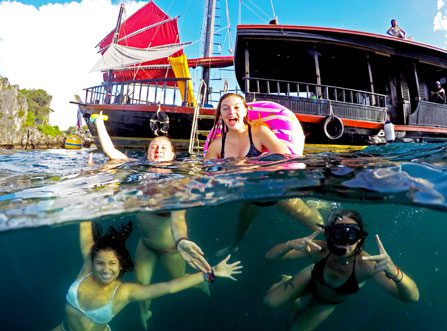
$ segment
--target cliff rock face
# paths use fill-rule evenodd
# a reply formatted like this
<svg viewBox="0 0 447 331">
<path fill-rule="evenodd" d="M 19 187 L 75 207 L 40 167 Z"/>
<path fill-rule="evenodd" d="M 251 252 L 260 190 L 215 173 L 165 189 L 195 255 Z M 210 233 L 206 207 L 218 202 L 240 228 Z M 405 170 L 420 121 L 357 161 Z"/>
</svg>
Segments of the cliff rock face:
<svg viewBox="0 0 447 331">
<path fill-rule="evenodd" d="M 67 134 L 78 134 L 86 147 L 90 146 L 93 141 L 88 131 L 81 129 L 71 129 L 70 132 L 64 133 L 55 128 L 48 125 L 49 119 L 51 97 L 44 90 L 20 90 L 17 85 L 10 85 L 8 79 L 0 76 L 0 148 L 29 149 L 63 148 Z M 48 130 L 52 131 L 52 134 L 48 134 Z"/>
<path fill-rule="evenodd" d="M 0 146 L 8 146 L 21 145 L 22 143 L 22 128 L 26 120 L 27 116 L 28 105 L 25 97 L 19 97 L 19 90 L 18 86 L 11 86 L 6 78 L 0 77 Z"/>
</svg>

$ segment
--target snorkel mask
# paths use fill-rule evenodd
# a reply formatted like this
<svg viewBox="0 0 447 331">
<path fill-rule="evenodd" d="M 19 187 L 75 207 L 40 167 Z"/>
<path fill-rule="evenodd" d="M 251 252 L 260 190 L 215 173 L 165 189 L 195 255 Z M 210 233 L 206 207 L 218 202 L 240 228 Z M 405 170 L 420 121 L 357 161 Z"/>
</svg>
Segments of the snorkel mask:
<svg viewBox="0 0 447 331">
<path fill-rule="evenodd" d="M 355 255 L 362 250 L 364 242 L 368 234 L 367 232 L 360 228 L 358 224 L 344 223 L 339 223 L 335 224 L 334 223 L 323 227 L 326 236 L 327 246 L 330 252 L 338 256 L 342 256 L 346 254 L 347 250 L 345 247 L 337 247 L 340 246 L 346 246 L 354 244 L 360 240 L 360 241 L 354 253 Z"/>
</svg>

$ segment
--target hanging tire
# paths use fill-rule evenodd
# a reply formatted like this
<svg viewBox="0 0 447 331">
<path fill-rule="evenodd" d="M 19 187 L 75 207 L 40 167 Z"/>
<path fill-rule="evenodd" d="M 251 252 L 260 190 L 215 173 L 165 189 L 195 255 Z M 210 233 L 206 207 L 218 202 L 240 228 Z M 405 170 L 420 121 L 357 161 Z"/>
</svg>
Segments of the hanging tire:
<svg viewBox="0 0 447 331">
<path fill-rule="evenodd" d="M 335 116 L 327 116 L 323 122 L 323 130 L 324 134 L 328 139 L 332 140 L 336 140 L 340 138 L 341 138 L 344 132 L 344 125 L 341 119 Z"/>
<path fill-rule="evenodd" d="M 151 117 L 150 122 L 150 127 L 156 137 L 157 136 L 165 135 L 168 133 L 169 125 L 169 118 L 167 114 L 159 110 Z"/>
</svg>

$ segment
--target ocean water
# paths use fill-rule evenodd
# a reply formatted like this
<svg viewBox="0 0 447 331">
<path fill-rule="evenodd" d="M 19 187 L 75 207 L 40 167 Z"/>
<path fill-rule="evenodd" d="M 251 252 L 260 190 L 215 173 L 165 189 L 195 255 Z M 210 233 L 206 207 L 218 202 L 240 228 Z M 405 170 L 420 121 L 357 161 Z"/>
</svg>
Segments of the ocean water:
<svg viewBox="0 0 447 331">
<path fill-rule="evenodd" d="M 138 213 L 187 209 L 189 236 L 202 247 L 211 264 L 221 261 L 216 252 L 230 244 L 236 230 L 238 212 L 245 201 L 265 201 L 297 197 L 320 204 L 323 217 L 336 208 L 357 209 L 364 216 L 370 236 L 367 240 L 365 249 L 372 254 L 379 252 L 372 235 L 379 234 L 386 250 L 397 265 L 414 279 L 420 291 L 420 300 L 416 303 L 403 303 L 394 298 L 370 281 L 336 310 L 317 330 L 420 330 L 427 327 L 440 330 L 447 329 L 447 282 L 447 144 L 393 144 L 369 148 L 358 152 L 309 154 L 302 158 L 285 158 L 275 155 L 247 160 L 205 161 L 201 159 L 181 158 L 173 164 L 156 165 L 141 160 L 111 167 L 102 153 L 94 152 L 95 166 L 86 166 L 88 150 L 74 151 L 63 150 L 25 151 L 0 150 L 0 252 L 1 262 L 0 287 L 1 299 L 0 330 L 49 330 L 62 321 L 66 292 L 80 270 L 82 260 L 80 256 L 78 222 L 92 219 L 105 224 L 133 220 Z M 244 269 L 237 282 L 220 279 L 210 285 L 210 298 L 194 288 L 154 300 L 149 328 L 155 330 L 284 330 L 289 312 L 287 307 L 274 310 L 267 308 L 262 301 L 267 289 L 284 274 L 293 275 L 310 262 L 305 260 L 283 263 L 267 263 L 264 258 L 265 252 L 277 243 L 310 234 L 308 230 L 274 207 L 264 207 L 232 258 L 243 261 Z M 143 330 L 139 322 L 138 304 L 129 304 L 110 324 L 113 330 Z M 160 282 L 170 279 L 162 269 L 158 267 L 152 282 Z M 134 254 L 139 234 L 135 230 L 128 241 L 129 250 Z M 125 281 L 134 281 L 136 276 L 132 273 L 125 276 Z"/>
</svg>

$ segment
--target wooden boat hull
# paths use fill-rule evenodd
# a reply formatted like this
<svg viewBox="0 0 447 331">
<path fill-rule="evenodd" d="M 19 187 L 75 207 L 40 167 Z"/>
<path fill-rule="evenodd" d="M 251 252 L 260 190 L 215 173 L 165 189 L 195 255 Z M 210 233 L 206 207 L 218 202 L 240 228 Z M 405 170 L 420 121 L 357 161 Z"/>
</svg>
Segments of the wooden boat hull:
<svg viewBox="0 0 447 331">
<path fill-rule="evenodd" d="M 157 136 L 156 128 L 154 131 L 154 123 L 151 128 L 151 121 L 158 120 L 158 129 L 166 129 L 166 133 L 159 131 L 157 135 L 166 135 L 173 141 L 176 148 L 180 150 L 187 150 L 189 144 L 194 108 L 190 107 L 174 106 L 128 105 L 101 105 L 92 104 L 88 105 L 79 105 L 80 111 L 84 117 L 88 117 L 88 114 L 97 114 L 101 112 L 109 117 L 105 124 L 111 138 L 117 148 L 133 149 L 134 148 L 146 148 L 152 139 Z M 99 143 L 95 126 L 87 120 L 86 123 L 98 147 Z M 213 124 L 213 120 L 209 119 L 204 119 L 200 125 L 205 129 L 210 130 Z M 214 115 L 214 109 L 210 108 L 207 109 L 203 108 L 199 112 L 204 115 Z M 169 121 L 166 125 L 166 117 Z M 206 137 L 202 137 L 204 142 Z"/>
</svg>

